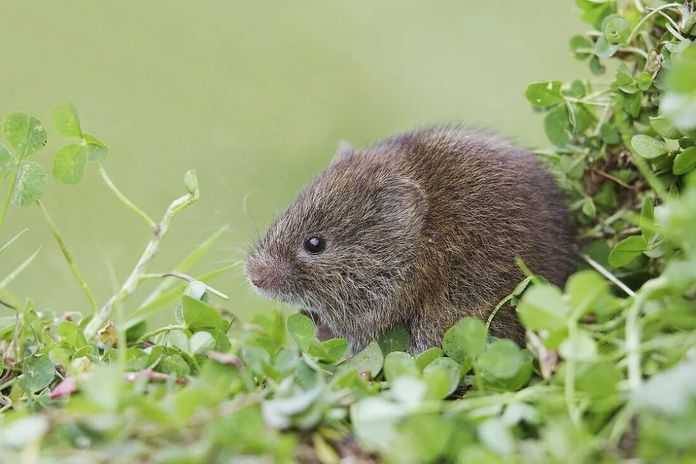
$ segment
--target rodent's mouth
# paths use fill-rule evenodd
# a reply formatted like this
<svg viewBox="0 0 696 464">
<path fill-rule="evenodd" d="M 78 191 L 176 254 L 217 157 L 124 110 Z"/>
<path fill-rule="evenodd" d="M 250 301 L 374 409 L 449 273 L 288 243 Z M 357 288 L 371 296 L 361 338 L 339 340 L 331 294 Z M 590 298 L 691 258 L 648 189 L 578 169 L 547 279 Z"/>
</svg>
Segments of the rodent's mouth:
<svg viewBox="0 0 696 464">
<path fill-rule="evenodd" d="M 266 298 L 273 300 L 279 301 L 297 308 L 303 310 L 307 309 L 306 304 L 300 299 L 296 295 L 291 295 L 276 289 L 267 289 L 259 287 L 250 282 L 251 286 L 257 294 Z"/>
</svg>

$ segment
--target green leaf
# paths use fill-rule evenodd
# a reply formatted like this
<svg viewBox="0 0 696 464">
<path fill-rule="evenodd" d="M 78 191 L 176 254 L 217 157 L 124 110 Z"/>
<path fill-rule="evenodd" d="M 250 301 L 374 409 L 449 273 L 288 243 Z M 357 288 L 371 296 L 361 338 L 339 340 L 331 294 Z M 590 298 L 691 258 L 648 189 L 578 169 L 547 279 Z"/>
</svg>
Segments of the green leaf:
<svg viewBox="0 0 696 464">
<path fill-rule="evenodd" d="M 81 179 L 84 173 L 88 157 L 87 152 L 84 146 L 75 144 L 65 146 L 58 150 L 54 157 L 53 176 L 62 183 L 69 184 L 77 184 Z"/>
<path fill-rule="evenodd" d="M 594 304 L 609 292 L 609 286 L 606 280 L 595 271 L 584 270 L 576 273 L 571 276 L 566 283 L 566 292 L 569 298 L 571 306 L 577 316 L 581 316 L 591 309 Z"/>
<path fill-rule="evenodd" d="M 608 123 L 601 126 L 600 133 L 603 142 L 607 144 L 617 144 L 621 142 L 619 131 L 611 124 Z"/>
<path fill-rule="evenodd" d="M 617 44 L 625 42 L 629 35 L 631 27 L 628 21 L 621 16 L 615 14 L 605 17 L 602 23 L 602 30 L 607 41 L 612 44 Z"/>
<path fill-rule="evenodd" d="M 406 328 L 400 325 L 398 325 L 389 330 L 378 339 L 378 343 L 381 349 L 383 354 L 387 354 L 393 351 L 405 351 L 408 349 L 410 342 L 410 335 Z"/>
<path fill-rule="evenodd" d="M 667 147 L 664 142 L 649 136 L 641 134 L 632 136 L 631 141 L 631 145 L 637 154 L 647 159 L 653 159 L 659 157 L 667 152 Z"/>
<path fill-rule="evenodd" d="M 192 354 L 204 354 L 211 350 L 215 349 L 216 342 L 213 336 L 208 332 L 204 331 L 200 331 L 193 334 L 190 339 L 189 344 L 190 350 Z"/>
<path fill-rule="evenodd" d="M 685 94 L 696 94 L 696 79 L 693 78 L 696 76 L 696 45 L 692 44 L 681 53 L 673 62 L 673 64 L 667 76 L 667 85 L 669 89 L 675 92 Z"/>
<path fill-rule="evenodd" d="M 87 380 L 80 388 L 85 392 L 86 397 L 106 411 L 115 411 L 119 404 L 124 390 L 124 378 L 122 372 L 115 366 L 102 365 L 95 368 Z"/>
<path fill-rule="evenodd" d="M 416 363 L 420 372 L 429 364 L 436 359 L 442 356 L 443 352 L 442 348 L 436 347 L 432 347 L 416 355 Z"/>
<path fill-rule="evenodd" d="M 617 393 L 618 384 L 623 380 L 623 376 L 619 367 L 610 362 L 599 362 L 588 365 L 588 368 L 580 371 L 576 383 L 576 388 L 580 391 L 589 394 L 597 402 Z"/>
<path fill-rule="evenodd" d="M 35 203 L 42 196 L 45 189 L 47 176 L 42 167 L 38 164 L 32 161 L 23 161 L 20 165 L 18 170 L 12 202 L 14 206 L 21 207 Z"/>
<path fill-rule="evenodd" d="M 570 122 L 568 116 L 568 111 L 565 105 L 559 105 L 547 114 L 544 119 L 544 131 L 550 142 L 557 146 L 566 146 L 570 141 Z"/>
<path fill-rule="evenodd" d="M 570 40 L 570 49 L 574 54 L 576 59 L 585 59 L 591 55 L 593 50 L 594 45 L 592 41 L 585 37 L 580 35 L 574 35 Z"/>
<path fill-rule="evenodd" d="M 488 333 L 485 324 L 477 318 L 468 317 L 462 319 L 449 329 L 446 332 L 443 338 L 442 345 L 444 352 L 451 358 L 459 362 L 472 359 L 482 353 L 485 348 Z"/>
<path fill-rule="evenodd" d="M 621 102 L 622 106 L 627 113 L 634 118 L 638 118 L 640 114 L 641 110 L 642 92 L 637 90 L 635 93 L 629 94 L 617 94 L 617 101 Z"/>
<path fill-rule="evenodd" d="M 617 243 L 611 251 L 608 260 L 610 265 L 616 268 L 625 266 L 641 255 L 647 248 L 647 244 L 645 240 L 642 236 L 631 236 Z"/>
<path fill-rule="evenodd" d="M 536 107 L 541 108 L 548 108 L 563 102 L 563 97 L 561 94 L 561 81 L 542 81 L 530 84 L 527 89 L 525 95 L 529 102 Z"/>
<path fill-rule="evenodd" d="M 389 353 L 388 353 L 384 360 L 384 371 L 385 377 L 389 382 L 393 382 L 396 378 L 404 375 L 417 376 L 419 372 L 415 361 L 411 355 L 407 353 L 398 351 L 394 351 Z"/>
<path fill-rule="evenodd" d="M 590 197 L 585 197 L 582 203 L 582 211 L 586 216 L 590 218 L 594 218 L 596 215 L 596 206 L 592 198 Z"/>
<path fill-rule="evenodd" d="M 57 131 L 64 136 L 73 137 L 82 137 L 82 133 L 79 118 L 76 110 L 74 106 L 70 104 L 66 104 L 57 108 L 54 112 L 54 121 Z"/>
<path fill-rule="evenodd" d="M 348 343 L 345 339 L 339 338 L 335 338 L 321 342 L 321 346 L 325 352 L 323 359 L 325 361 L 332 364 L 336 363 L 341 360 L 345 357 L 347 353 L 349 348 Z"/>
<path fill-rule="evenodd" d="M 444 455 L 449 441 L 452 435 L 454 424 L 446 417 L 434 414 L 414 415 L 408 417 L 398 425 L 399 437 L 392 449 L 391 454 L 394 458 L 393 462 L 413 462 L 424 463 L 441 462 L 436 459 Z"/>
<path fill-rule="evenodd" d="M 193 332 L 209 329 L 215 329 L 223 331 L 227 331 L 227 322 L 221 316 L 218 311 L 203 301 L 192 298 L 187 295 L 182 296 L 183 312 L 184 321 L 188 327 Z"/>
<path fill-rule="evenodd" d="M 532 370 L 532 356 L 526 351 L 522 351 L 513 341 L 506 339 L 497 340 L 487 346 L 486 351 L 477 359 L 476 364 L 477 368 L 481 373 L 483 380 L 491 386 L 511 390 L 515 390 L 526 384 L 531 376 Z"/>
<path fill-rule="evenodd" d="M 654 229 L 655 225 L 654 218 L 654 206 L 652 198 L 649 196 L 645 196 L 642 205 L 641 209 L 641 213 L 639 221 L 639 226 L 641 230 L 644 239 L 648 244 L 654 235 Z"/>
<path fill-rule="evenodd" d="M 597 75 L 602 75 L 605 71 L 606 73 L 606 68 L 602 63 L 598 56 L 594 55 L 590 58 L 589 64 L 590 70 L 592 74 Z"/>
<path fill-rule="evenodd" d="M 20 418 L 9 423 L 3 423 L 3 427 L 0 431 L 0 446 L 5 446 L 17 449 L 26 449 L 34 444 L 39 443 L 42 437 L 49 431 L 50 427 L 49 419 L 41 415 L 33 415 Z"/>
<path fill-rule="evenodd" d="M 675 175 L 682 175 L 692 171 L 696 166 L 696 146 L 692 146 L 684 150 L 677 155 L 674 160 L 672 170 Z"/>
<path fill-rule="evenodd" d="M 60 337 L 60 342 L 66 344 L 76 351 L 88 345 L 87 342 L 80 327 L 76 324 L 70 321 L 63 321 L 58 325 L 57 332 Z"/>
<path fill-rule="evenodd" d="M 453 393 L 459 385 L 461 374 L 461 367 L 457 362 L 450 358 L 440 357 L 428 364 L 423 371 L 423 377 L 427 386 L 427 392 L 426 397 L 430 399 L 444 399 Z"/>
<path fill-rule="evenodd" d="M 658 373 L 642 384 L 638 390 L 633 393 L 634 404 L 638 405 L 641 409 L 658 411 L 664 414 L 675 415 L 693 407 L 693 402 L 696 397 L 696 361 L 692 359 L 686 359 L 673 367 Z"/>
<path fill-rule="evenodd" d="M 614 2 L 611 2 L 599 0 L 576 0 L 576 4 L 580 8 L 582 12 L 581 16 L 582 20 L 591 25 L 597 29 L 600 29 L 604 19 L 605 18 L 614 12 Z"/>
<path fill-rule="evenodd" d="M 594 360 L 597 354 L 597 349 L 596 344 L 590 335 L 584 332 L 578 332 L 562 342 L 559 347 L 559 352 L 564 359 L 576 361 L 587 362 Z"/>
<path fill-rule="evenodd" d="M 545 330 L 556 331 L 565 328 L 570 310 L 561 292 L 557 287 L 546 284 L 535 285 L 524 294 L 518 308 L 518 313 L 525 327 L 531 330 Z"/>
<path fill-rule="evenodd" d="M 351 424 L 355 435 L 359 443 L 365 448 L 369 450 L 388 450 L 397 436 L 395 427 L 398 422 L 406 413 L 402 405 L 388 401 L 380 397 L 372 397 L 361 400 L 352 405 L 350 412 Z"/>
<path fill-rule="evenodd" d="M 520 356 L 520 351 L 516 344 L 510 340 L 496 340 L 488 346 L 486 350 L 477 361 L 477 367 L 484 371 L 489 375 L 496 378 L 510 378 L 515 375 L 520 367 L 522 360 Z"/>
<path fill-rule="evenodd" d="M 313 321 L 308 317 L 301 313 L 295 313 L 288 317 L 287 322 L 287 329 L 290 334 L 296 341 L 302 350 L 306 351 L 312 341 L 316 341 L 316 327 Z"/>
<path fill-rule="evenodd" d="M 457 462 L 461 464 L 506 464 L 504 458 L 481 445 L 467 444 L 461 449 Z M 493 433 L 488 431 L 488 429 L 483 429 L 488 433 Z M 509 431 L 507 431 L 505 435 L 509 435 Z"/>
<path fill-rule="evenodd" d="M 668 92 L 663 97 L 660 103 L 660 111 L 668 117 L 678 129 L 687 132 L 696 128 L 696 95 L 690 95 L 680 94 L 673 92 Z"/>
<path fill-rule="evenodd" d="M 670 119 L 664 116 L 658 116 L 654 117 L 650 117 L 650 126 L 661 136 L 668 139 L 675 139 L 680 137 L 681 135 L 678 129 L 675 128 Z"/>
<path fill-rule="evenodd" d="M 157 365 L 157 370 L 163 373 L 170 374 L 176 377 L 184 377 L 190 374 L 191 369 L 188 364 L 182 356 L 178 354 L 174 354 L 164 357 Z"/>
<path fill-rule="evenodd" d="M 46 131 L 38 119 L 23 113 L 11 113 L 4 118 L 1 129 L 6 140 L 19 158 L 22 159 L 33 154 L 46 145 L 47 141 Z"/>
<path fill-rule="evenodd" d="M 620 46 L 610 43 L 604 36 L 600 36 L 595 43 L 594 52 L 598 58 L 603 59 L 607 59 L 611 57 L 615 54 L 619 47 Z"/>
<path fill-rule="evenodd" d="M 582 98 L 586 96 L 587 90 L 585 85 L 583 81 L 577 79 L 568 84 L 564 85 L 562 91 L 563 94 L 571 97 L 578 98 Z"/>
<path fill-rule="evenodd" d="M 354 368 L 361 374 L 369 374 L 370 378 L 375 378 L 381 370 L 383 365 L 384 357 L 379 345 L 375 340 L 366 346 L 366 348 L 355 355 L 342 365 L 345 368 Z"/>
<path fill-rule="evenodd" d="M 42 390 L 48 386 L 53 380 L 55 376 L 55 366 L 45 354 L 37 357 L 32 356 L 24 362 L 22 371 L 23 371 L 21 382 L 23 388 L 32 393 Z"/>
</svg>

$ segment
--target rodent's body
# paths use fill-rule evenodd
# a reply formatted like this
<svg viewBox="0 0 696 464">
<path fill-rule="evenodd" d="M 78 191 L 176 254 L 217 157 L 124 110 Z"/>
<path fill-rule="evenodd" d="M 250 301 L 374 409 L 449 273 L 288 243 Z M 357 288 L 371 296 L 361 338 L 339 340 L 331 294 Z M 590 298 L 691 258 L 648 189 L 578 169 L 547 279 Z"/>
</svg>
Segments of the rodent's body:
<svg viewBox="0 0 696 464">
<path fill-rule="evenodd" d="M 393 137 L 364 150 L 345 150 L 299 196 L 296 202 L 273 225 L 250 256 L 247 267 L 251 282 L 264 294 L 302 306 L 319 317 L 333 335 L 347 338 L 356 351 L 395 325 L 404 325 L 411 334 L 411 351 L 417 352 L 438 343 L 447 328 L 466 315 L 486 319 L 499 301 L 512 291 L 523 276 L 514 262 L 519 255 L 532 271 L 560 285 L 573 269 L 574 240 L 572 227 L 560 191 L 550 176 L 531 153 L 493 136 L 457 127 L 423 129 Z M 524 334 L 513 311 L 506 306 L 497 313 L 491 325 L 491 334 L 521 341 Z M 310 236 L 326 248 L 318 252 L 305 243 Z"/>
</svg>

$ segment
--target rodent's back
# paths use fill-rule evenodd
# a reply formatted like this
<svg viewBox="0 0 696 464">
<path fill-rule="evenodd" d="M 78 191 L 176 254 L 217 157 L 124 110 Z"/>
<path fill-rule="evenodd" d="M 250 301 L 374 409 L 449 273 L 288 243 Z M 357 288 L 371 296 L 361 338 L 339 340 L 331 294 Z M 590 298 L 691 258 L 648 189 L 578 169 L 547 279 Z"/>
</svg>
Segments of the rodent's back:
<svg viewBox="0 0 696 464">
<path fill-rule="evenodd" d="M 515 263 L 515 257 L 520 256 L 532 271 L 561 286 L 574 267 L 574 231 L 560 191 L 551 175 L 531 153 L 489 134 L 457 127 L 418 130 L 393 137 L 367 150 L 390 158 L 400 172 L 415 181 L 424 193 L 428 206 L 420 241 L 415 275 L 408 291 L 416 294 L 423 307 L 433 308 L 421 316 L 443 319 L 438 325 L 451 324 L 466 313 L 476 315 L 485 319 L 498 301 L 510 293 L 523 276 Z M 492 327 L 495 334 L 520 338 L 522 333 L 514 315 L 508 310 L 500 313 Z M 434 314 L 439 304 L 448 314 Z"/>
</svg>

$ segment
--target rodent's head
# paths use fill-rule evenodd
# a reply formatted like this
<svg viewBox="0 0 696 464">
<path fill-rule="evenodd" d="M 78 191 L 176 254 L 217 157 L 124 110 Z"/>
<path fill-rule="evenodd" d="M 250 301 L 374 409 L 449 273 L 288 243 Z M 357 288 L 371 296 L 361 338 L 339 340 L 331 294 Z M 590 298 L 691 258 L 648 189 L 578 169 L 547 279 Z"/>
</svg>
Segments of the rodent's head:
<svg viewBox="0 0 696 464">
<path fill-rule="evenodd" d="M 379 311 L 387 307 L 397 294 L 413 264 L 427 208 L 423 192 L 416 183 L 400 174 L 383 153 L 357 152 L 344 148 L 327 170 L 302 191 L 294 203 L 272 225 L 250 254 L 247 261 L 247 274 L 250 282 L 259 292 L 269 297 L 301 306 L 331 320 L 356 318 L 368 311 Z"/>
</svg>

